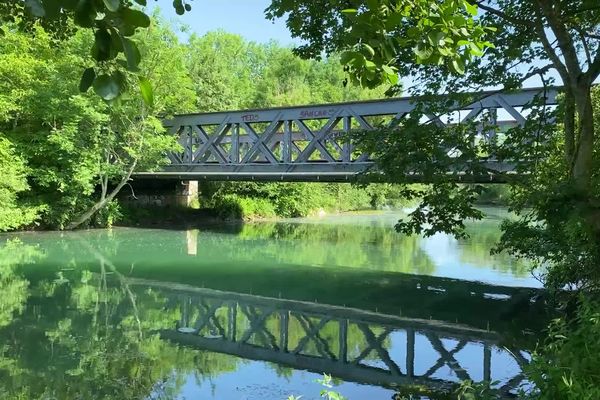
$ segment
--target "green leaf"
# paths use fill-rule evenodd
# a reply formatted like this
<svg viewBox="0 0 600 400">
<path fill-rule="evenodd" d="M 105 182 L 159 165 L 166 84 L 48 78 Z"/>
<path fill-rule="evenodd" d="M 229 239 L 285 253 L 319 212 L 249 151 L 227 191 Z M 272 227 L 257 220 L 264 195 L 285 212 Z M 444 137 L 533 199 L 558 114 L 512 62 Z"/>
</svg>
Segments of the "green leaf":
<svg viewBox="0 0 600 400">
<path fill-rule="evenodd" d="M 453 70 L 455 72 L 461 75 L 463 75 L 465 71 L 465 67 L 464 62 L 460 59 L 453 59 L 451 62 L 451 67 Z"/>
<path fill-rule="evenodd" d="M 135 27 L 139 27 L 146 28 L 150 26 L 150 18 L 144 12 L 137 10 L 129 8 L 122 8 L 119 13 L 125 22 L 130 25 Z"/>
<path fill-rule="evenodd" d="M 477 57 L 482 56 L 483 56 L 484 53 L 481 48 L 474 43 L 470 43 L 470 54 Z"/>
<path fill-rule="evenodd" d="M 93 83 L 93 87 L 95 92 L 103 99 L 109 101 L 114 99 L 120 95 L 122 82 L 116 75 L 101 75 L 96 77 Z"/>
<path fill-rule="evenodd" d="M 174 0 L 173 2 L 173 6 L 175 10 L 178 15 L 182 15 L 186 12 L 185 11 L 182 0 Z"/>
<path fill-rule="evenodd" d="M 419 43 L 413 50 L 413 51 L 417 57 L 417 61 L 419 62 L 424 61 L 431 57 L 433 53 L 433 48 L 424 44 L 425 43 Z"/>
<path fill-rule="evenodd" d="M 468 0 L 464 0 L 463 3 L 466 10 L 470 15 L 475 16 L 476 16 L 478 12 L 478 8 L 476 4 L 471 4 Z"/>
<path fill-rule="evenodd" d="M 407 36 L 410 38 L 415 38 L 421 36 L 421 31 L 418 27 L 412 26 L 407 29 Z"/>
<path fill-rule="evenodd" d="M 104 3 L 106 7 L 109 11 L 114 12 L 118 11 L 121 5 L 121 4 L 120 0 L 104 0 Z"/>
<path fill-rule="evenodd" d="M 351 63 L 354 59 L 358 57 L 362 57 L 363 56 L 359 53 L 354 51 L 345 51 L 341 53 L 340 58 L 340 62 L 343 66 L 344 65 Z"/>
<path fill-rule="evenodd" d="M 135 0 L 136 3 L 142 5 L 142 6 L 146 6 L 147 5 L 147 1 L 145 0 Z"/>
<path fill-rule="evenodd" d="M 94 81 L 95 75 L 95 71 L 93 67 L 92 67 L 85 69 L 82 75 L 79 85 L 79 91 L 83 93 L 83 92 L 87 92 L 88 90 L 92 85 Z"/>
<path fill-rule="evenodd" d="M 382 65 L 382 69 L 385 75 L 385 76 L 390 83 L 390 84 L 395 85 L 398 83 L 399 78 L 397 72 L 391 67 L 387 65 Z"/>
<path fill-rule="evenodd" d="M 92 56 L 95 60 L 100 61 L 105 61 L 111 59 L 111 36 L 109 31 L 105 29 L 98 29 L 94 34 L 95 39 L 94 44 L 92 48 Z"/>
<path fill-rule="evenodd" d="M 356 10 L 358 9 L 345 9 L 340 12 L 347 15 L 356 15 L 358 11 Z"/>
<path fill-rule="evenodd" d="M 365 60 L 365 63 L 364 63 L 366 70 L 370 72 L 374 72 L 376 69 L 376 64 L 373 62 L 369 60 Z"/>
<path fill-rule="evenodd" d="M 123 50 L 127 60 L 127 69 L 132 72 L 138 72 L 139 70 L 138 66 L 141 60 L 141 55 L 136 43 L 132 40 L 122 36 L 121 41 L 123 46 Z"/>
<path fill-rule="evenodd" d="M 363 43 L 362 46 L 366 51 L 367 52 L 367 56 L 371 58 L 375 55 L 375 50 L 369 44 Z"/>
<path fill-rule="evenodd" d="M 79 0 L 76 7 L 75 6 L 74 20 L 76 24 L 82 27 L 87 27 L 89 28 L 94 26 L 97 12 L 96 11 L 92 0 Z"/>
<path fill-rule="evenodd" d="M 154 103 L 153 90 L 151 84 L 148 79 L 145 78 L 141 76 L 138 76 L 139 80 L 139 85 L 142 97 L 146 105 L 152 107 Z"/>
</svg>

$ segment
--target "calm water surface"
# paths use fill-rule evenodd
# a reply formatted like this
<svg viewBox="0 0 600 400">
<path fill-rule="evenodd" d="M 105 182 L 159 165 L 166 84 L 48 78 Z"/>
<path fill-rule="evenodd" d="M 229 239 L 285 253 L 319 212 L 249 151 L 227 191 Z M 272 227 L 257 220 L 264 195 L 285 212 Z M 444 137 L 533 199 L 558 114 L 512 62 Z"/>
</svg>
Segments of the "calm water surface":
<svg viewBox="0 0 600 400">
<path fill-rule="evenodd" d="M 520 368 L 527 362 L 538 331 L 545 324 L 541 305 L 534 301 L 540 284 L 530 276 L 527 266 L 504 255 L 490 256 L 488 252 L 498 238 L 502 210 L 490 209 L 488 219 L 469 225 L 471 239 L 459 241 L 441 234 L 427 239 L 399 235 L 392 229 L 400 214 L 392 212 L 355 214 L 254 224 L 210 226 L 187 230 L 158 230 L 126 228 L 68 233 L 26 233 L 0 236 L 0 398 L 85 399 L 284 399 L 293 394 L 317 400 L 321 386 L 316 380 L 324 373 L 333 375 L 335 388 L 350 399 L 391 399 L 395 392 L 422 394 L 425 387 L 438 392 L 463 379 L 499 381 L 497 387 L 506 393 L 523 383 Z"/>
</svg>

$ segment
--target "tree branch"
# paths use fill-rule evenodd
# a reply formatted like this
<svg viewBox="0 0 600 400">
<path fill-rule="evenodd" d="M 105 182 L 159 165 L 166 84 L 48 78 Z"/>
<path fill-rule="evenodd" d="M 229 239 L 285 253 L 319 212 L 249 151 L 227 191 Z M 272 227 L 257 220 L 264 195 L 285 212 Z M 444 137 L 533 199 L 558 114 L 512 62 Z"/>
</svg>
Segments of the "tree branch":
<svg viewBox="0 0 600 400">
<path fill-rule="evenodd" d="M 480 1 L 476 1 L 472 3 L 476 5 L 483 10 L 490 13 L 490 14 L 495 15 L 503 19 L 516 25 L 520 25 L 530 27 L 534 27 L 534 23 L 530 21 L 517 18 L 511 16 L 503 12 L 488 5 L 484 4 L 486 0 L 482 0 Z"/>
<path fill-rule="evenodd" d="M 539 10 L 536 10 L 537 17 L 535 20 L 536 23 L 535 28 L 538 34 L 540 40 L 549 58 L 560 75 L 565 85 L 570 84 L 570 79 L 569 72 L 566 67 L 562 62 L 552 46 L 546 35 Z"/>
<path fill-rule="evenodd" d="M 586 40 L 585 32 L 579 27 L 574 28 L 578 33 L 584 49 L 588 66 L 591 66 L 592 62 L 592 58 L 591 56 L 590 49 Z"/>
<path fill-rule="evenodd" d="M 66 229 L 71 230 L 75 229 L 86 221 L 98 211 L 104 207 L 108 203 L 113 200 L 123 187 L 130 179 L 137 165 L 138 161 L 136 158 L 132 163 L 130 167 L 117 186 L 112 190 L 110 194 L 103 199 L 98 202 L 87 211 L 68 225 Z"/>
<path fill-rule="evenodd" d="M 571 76 L 576 80 L 582 73 L 576 50 L 571 37 L 566 27 L 557 15 L 553 6 L 547 0 L 537 0 L 541 10 L 549 24 L 550 28 L 558 40 L 558 45 L 565 60 L 566 67 Z"/>
<path fill-rule="evenodd" d="M 599 50 L 594 60 L 591 64 L 587 72 L 589 80 L 589 82 L 593 82 L 599 75 L 600 77 L 600 50 Z"/>
</svg>

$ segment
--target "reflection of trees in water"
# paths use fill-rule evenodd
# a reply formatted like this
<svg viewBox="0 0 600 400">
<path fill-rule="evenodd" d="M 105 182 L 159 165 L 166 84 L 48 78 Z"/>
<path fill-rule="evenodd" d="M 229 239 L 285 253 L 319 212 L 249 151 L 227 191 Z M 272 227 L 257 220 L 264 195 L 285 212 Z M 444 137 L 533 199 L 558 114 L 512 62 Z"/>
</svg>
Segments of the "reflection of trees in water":
<svg viewBox="0 0 600 400">
<path fill-rule="evenodd" d="M 28 281 L 19 276 L 15 271 L 19 265 L 25 262 L 31 262 L 41 255 L 36 247 L 23 245 L 19 240 L 10 240 L 0 247 L 0 294 L 0 328 L 10 324 L 14 317 L 22 313 L 28 296 Z"/>
<path fill-rule="evenodd" d="M 376 225 L 355 226 L 351 225 L 307 224 L 285 223 L 261 223 L 244 225 L 238 236 L 222 236 L 217 239 L 230 249 L 234 257 L 248 260 L 269 259 L 286 264 L 353 267 L 396 272 L 409 272 L 427 274 L 434 272 L 435 266 L 419 246 L 419 237 L 398 235 L 392 228 Z M 211 235 L 201 235 L 200 241 L 211 240 Z M 230 243 L 224 244 L 228 239 Z"/>
<path fill-rule="evenodd" d="M 459 241 L 460 245 L 460 260 L 465 263 L 478 267 L 487 268 L 491 268 L 505 272 L 509 272 L 514 275 L 520 277 L 524 277 L 530 275 L 530 266 L 526 261 L 515 258 L 504 252 L 491 255 L 490 252 L 496 245 L 499 241 L 502 233 L 500 229 L 497 221 L 492 220 L 488 221 L 485 220 L 467 225 L 467 231 L 472 239 L 464 239 Z"/>
<path fill-rule="evenodd" d="M 237 359 L 226 355 L 200 352 L 178 347 L 160 339 L 154 330 L 172 326 L 179 317 L 177 310 L 165 310 L 166 300 L 160 293 L 150 290 L 133 293 L 117 276 L 118 272 L 101 263 L 101 273 L 93 274 L 72 264 L 55 278 L 26 280 L 19 270 L 20 266 L 31 262 L 41 254 L 34 248 L 15 241 L 0 245 L 0 289 L 3 295 L 0 299 L 0 372 L 0 399 L 72 398 L 93 399 L 120 399 L 175 398 L 189 373 L 196 373 L 197 379 L 206 379 L 225 371 L 236 370 Z"/>
</svg>

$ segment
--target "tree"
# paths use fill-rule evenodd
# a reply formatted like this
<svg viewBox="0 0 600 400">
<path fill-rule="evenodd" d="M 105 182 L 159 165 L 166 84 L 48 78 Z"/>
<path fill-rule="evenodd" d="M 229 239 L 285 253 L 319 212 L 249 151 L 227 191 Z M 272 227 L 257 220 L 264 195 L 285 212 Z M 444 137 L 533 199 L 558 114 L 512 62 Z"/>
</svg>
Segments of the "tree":
<svg viewBox="0 0 600 400">
<path fill-rule="evenodd" d="M 79 31 L 67 40 L 54 43 L 50 34 L 40 27 L 35 27 L 34 35 L 22 33 L 15 29 L 7 29 L 0 45 L 2 52 L 0 59 L 0 122 L 2 130 L 28 164 L 28 182 L 31 189 L 20 196 L 38 206 L 45 226 L 62 228 L 76 226 L 84 222 L 96 212 L 109 204 L 136 169 L 151 170 L 166 160 L 164 152 L 177 148 L 175 138 L 165 133 L 157 115 L 191 110 L 194 97 L 191 82 L 183 65 L 183 49 L 175 34 L 169 28 L 158 23 L 140 36 L 145 45 L 140 49 L 146 57 L 139 69 L 155 83 L 156 102 L 151 98 L 152 108 L 140 98 L 121 96 L 109 105 L 97 96 L 80 93 L 77 88 L 80 65 L 86 65 L 86 51 L 93 38 L 88 31 Z M 138 77 L 129 76 L 125 79 L 138 81 Z M 146 84 L 145 78 L 139 82 Z"/>
<path fill-rule="evenodd" d="M 73 36 L 78 28 L 90 29 L 94 35 L 94 40 L 88 44 L 91 57 L 96 61 L 96 65 L 86 68 L 81 75 L 80 90 L 84 92 L 91 87 L 104 100 L 110 101 L 120 96 L 132 84 L 138 84 L 143 99 L 149 103 L 153 87 L 144 79 L 128 81 L 124 76 L 124 71 L 141 76 L 139 66 L 142 57 L 136 40 L 132 38 L 140 29 L 150 28 L 151 18 L 139 7 L 147 5 L 147 0 L 14 0 L 0 3 L 0 25 L 10 23 L 22 31 L 34 33 L 38 23 L 57 40 L 65 40 Z M 191 10 L 191 5 L 186 0 L 173 0 L 173 7 L 179 16 Z M 6 27 L 0 26 L 0 37 L 6 33 Z"/>
<path fill-rule="evenodd" d="M 274 0 L 266 11 L 270 18 L 285 17 L 292 34 L 305 40 L 306 44 L 296 50 L 304 57 L 343 51 L 342 62 L 353 81 L 368 86 L 376 86 L 385 81 L 395 81 L 393 75 L 410 76 L 415 84 L 409 91 L 413 94 L 459 93 L 466 90 L 478 91 L 488 87 L 499 87 L 505 91 L 516 89 L 537 76 L 544 86 L 557 82 L 563 85 L 564 96 L 559 111 L 560 127 L 551 126 L 552 116 L 532 110 L 525 128 L 513 128 L 506 136 L 516 138 L 497 145 L 496 151 L 507 159 L 530 161 L 519 166 L 533 172 L 529 178 L 513 185 L 514 196 L 513 208 L 522 216 L 518 221 L 505 224 L 501 247 L 519 255 L 534 258 L 540 265 L 549 262 L 556 267 L 548 269 L 548 284 L 559 287 L 569 282 L 583 287 L 598 281 L 600 260 L 600 183 L 597 172 L 598 163 L 597 114 L 592 105 L 592 85 L 600 74 L 600 7 L 593 0 L 479 0 L 426 0 L 407 2 L 386 0 L 350 1 L 324 0 L 310 2 L 301 0 Z M 473 130 L 463 126 L 440 129 L 433 126 L 421 127 L 420 136 L 415 131 L 419 116 L 411 116 L 399 131 L 381 130 L 381 138 L 365 140 L 366 146 L 380 157 L 380 166 L 385 172 L 398 175 L 415 166 L 414 157 L 430 149 L 431 158 L 424 163 L 435 176 L 439 171 L 431 160 L 448 160 L 434 143 L 443 140 L 471 156 L 479 155 L 483 149 L 465 142 Z M 472 206 L 478 187 L 465 188 L 437 178 L 429 191 L 408 194 L 423 196 L 424 201 L 408 221 L 401 222 L 397 227 L 404 232 L 421 232 L 425 221 L 432 225 L 423 232 L 430 234 L 438 230 L 448 231 L 461 235 L 463 218 L 481 216 Z M 420 110 L 440 112 L 451 103 L 441 104 L 429 97 Z M 384 147 L 393 134 L 402 134 L 405 151 L 398 154 L 400 145 Z M 535 146 L 524 139 L 538 134 L 542 139 Z M 472 101 L 477 99 L 462 96 L 451 101 Z M 470 171 L 476 171 L 478 166 L 464 165 Z M 431 134 L 423 137 L 424 128 Z"/>
</svg>

